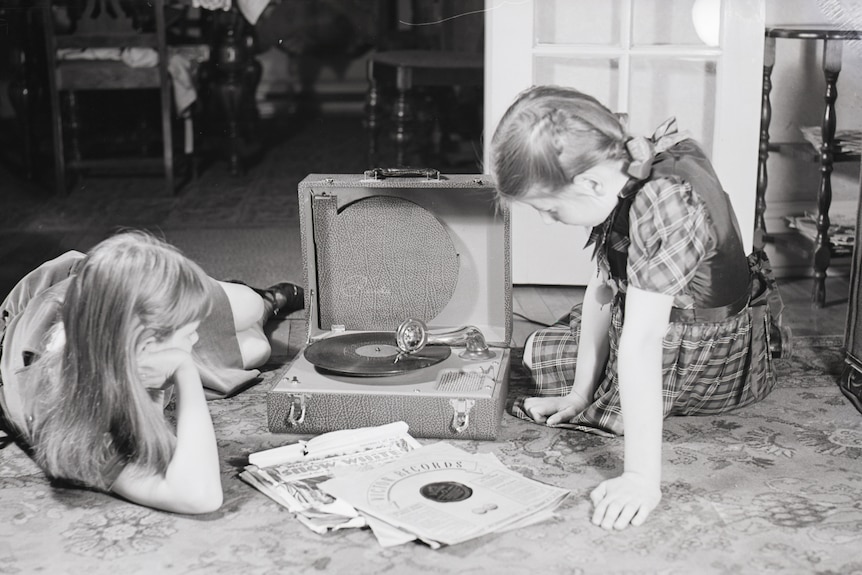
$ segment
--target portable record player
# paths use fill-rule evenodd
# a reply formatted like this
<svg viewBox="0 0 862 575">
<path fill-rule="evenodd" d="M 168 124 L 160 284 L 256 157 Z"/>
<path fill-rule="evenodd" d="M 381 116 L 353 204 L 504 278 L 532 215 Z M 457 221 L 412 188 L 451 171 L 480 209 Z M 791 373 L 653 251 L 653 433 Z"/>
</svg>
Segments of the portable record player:
<svg viewBox="0 0 862 575">
<path fill-rule="evenodd" d="M 415 437 L 495 439 L 504 408 L 508 383 L 512 301 L 508 210 L 496 204 L 494 188 L 488 175 L 441 175 L 436 170 L 378 169 L 359 174 L 309 175 L 298 186 L 302 254 L 306 277 L 307 343 L 267 396 L 268 426 L 272 432 L 305 434 L 378 425 L 404 420 Z"/>
</svg>

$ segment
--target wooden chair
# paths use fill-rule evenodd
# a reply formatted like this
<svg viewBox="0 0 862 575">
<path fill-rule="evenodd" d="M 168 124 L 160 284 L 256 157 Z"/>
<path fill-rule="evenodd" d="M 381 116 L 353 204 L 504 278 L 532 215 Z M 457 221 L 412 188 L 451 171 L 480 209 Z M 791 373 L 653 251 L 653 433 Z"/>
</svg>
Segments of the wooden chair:
<svg viewBox="0 0 862 575">
<path fill-rule="evenodd" d="M 67 173 L 85 170 L 140 171 L 164 173 L 168 193 L 174 193 L 171 81 L 168 71 L 164 0 L 130 3 L 137 10 L 152 11 L 151 15 L 138 13 L 135 18 L 125 12 L 119 0 L 71 0 L 65 4 L 69 9 L 69 22 L 59 25 L 51 0 L 43 0 L 43 7 L 49 92 L 51 106 L 56 188 L 59 193 L 67 192 Z M 135 156 L 82 158 L 80 139 L 84 134 L 79 117 L 76 94 L 80 91 L 141 90 L 157 90 L 159 97 L 162 158 Z M 153 48 L 159 57 L 155 67 L 133 67 L 115 60 L 58 59 L 58 49 Z M 144 31 L 136 20 L 151 21 L 153 30 Z M 82 4 L 82 10 L 77 15 L 75 8 Z"/>
</svg>

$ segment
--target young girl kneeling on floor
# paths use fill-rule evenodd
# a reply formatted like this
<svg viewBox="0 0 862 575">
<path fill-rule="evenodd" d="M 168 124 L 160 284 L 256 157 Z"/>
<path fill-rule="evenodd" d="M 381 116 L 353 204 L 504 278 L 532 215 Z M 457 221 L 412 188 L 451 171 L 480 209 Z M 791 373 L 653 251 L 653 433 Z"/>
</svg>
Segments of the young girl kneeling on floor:
<svg viewBox="0 0 862 575">
<path fill-rule="evenodd" d="M 304 295 L 300 287 L 287 283 L 259 291 L 241 284 L 216 282 L 170 245 L 142 232 L 125 232 L 101 242 L 86 255 L 71 251 L 40 266 L 19 282 L 1 306 L 0 402 L 7 430 L 32 449 L 33 458 L 51 478 L 114 493 L 138 504 L 180 513 L 204 513 L 219 508 L 223 498 L 216 440 L 203 386 L 208 386 L 209 395 L 225 396 L 254 381 L 272 350 L 262 328 L 269 317 L 302 309 Z M 164 407 L 175 390 L 175 428 L 165 419 Z"/>
<path fill-rule="evenodd" d="M 593 98 L 570 88 L 539 86 L 522 93 L 503 116 L 492 140 L 491 163 L 501 201 L 524 203 L 540 212 L 546 221 L 589 227 L 597 269 L 586 287 L 583 304 L 575 306 L 567 319 L 531 335 L 524 348 L 525 365 L 531 370 L 537 396 L 517 401 L 512 413 L 551 426 L 566 427 L 607 435 L 625 435 L 623 473 L 598 485 L 592 492 L 593 523 L 609 530 L 642 524 L 660 500 L 662 420 L 671 415 L 718 414 L 764 399 L 774 385 L 770 340 L 771 317 L 766 298 L 778 296 L 763 254 L 746 257 L 732 206 L 707 158 L 695 142 L 676 131 L 673 119 L 665 122 L 651 139 L 629 137 L 619 118 Z"/>
</svg>

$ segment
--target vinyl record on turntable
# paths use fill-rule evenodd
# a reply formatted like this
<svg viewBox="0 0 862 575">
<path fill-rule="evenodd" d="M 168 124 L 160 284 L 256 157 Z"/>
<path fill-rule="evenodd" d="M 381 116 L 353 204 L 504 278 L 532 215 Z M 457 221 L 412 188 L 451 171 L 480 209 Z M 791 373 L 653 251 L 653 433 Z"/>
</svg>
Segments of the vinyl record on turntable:
<svg viewBox="0 0 862 575">
<path fill-rule="evenodd" d="M 390 332 L 359 332 L 336 336 L 313 342 L 305 348 L 304 354 L 306 359 L 318 369 L 341 375 L 359 377 L 371 377 L 396 375 L 431 366 L 441 362 L 449 357 L 451 350 L 448 345 L 427 346 L 418 352 L 412 353 L 402 352 L 397 346 L 395 334 Z"/>
</svg>

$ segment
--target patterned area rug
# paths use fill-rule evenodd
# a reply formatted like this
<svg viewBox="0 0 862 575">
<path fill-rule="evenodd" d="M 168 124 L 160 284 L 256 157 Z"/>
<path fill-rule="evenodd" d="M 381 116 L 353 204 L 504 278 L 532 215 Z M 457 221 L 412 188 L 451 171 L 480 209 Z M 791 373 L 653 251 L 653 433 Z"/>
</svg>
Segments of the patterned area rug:
<svg viewBox="0 0 862 575">
<path fill-rule="evenodd" d="M 659 573 L 670 574 L 811 573 L 835 575 L 862 571 L 859 549 L 862 540 L 862 417 L 843 397 L 835 385 L 842 369 L 841 338 L 798 339 L 792 359 L 778 360 L 779 385 L 765 401 L 730 415 L 671 419 L 665 425 L 663 500 L 645 526 L 611 534 L 591 525 L 589 493 L 598 482 L 622 470 L 622 441 L 543 427 L 504 416 L 501 432 L 496 441 L 455 441 L 460 448 L 475 452 L 492 452 L 517 472 L 572 490 L 554 520 L 435 551 L 417 543 L 383 550 L 368 530 L 351 530 L 320 537 L 307 529 L 282 508 L 237 478 L 249 453 L 295 441 L 297 436 L 272 434 L 267 431 L 265 393 L 281 375 L 283 363 L 266 368 L 259 384 L 234 398 L 211 402 L 221 455 L 225 503 L 219 512 L 199 517 L 169 514 L 138 507 L 103 494 L 52 486 L 14 443 L 0 449 L 0 573 L 241 573 L 245 575 L 285 573 L 407 573 L 606 574 Z M 510 396 L 517 393 L 526 376 L 514 361 Z"/>
</svg>

